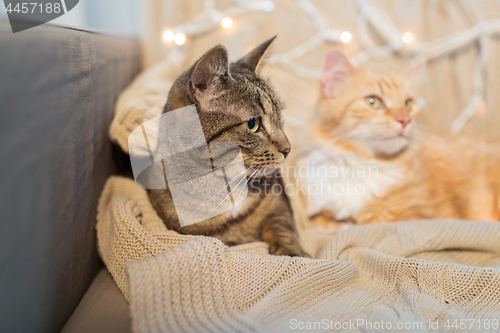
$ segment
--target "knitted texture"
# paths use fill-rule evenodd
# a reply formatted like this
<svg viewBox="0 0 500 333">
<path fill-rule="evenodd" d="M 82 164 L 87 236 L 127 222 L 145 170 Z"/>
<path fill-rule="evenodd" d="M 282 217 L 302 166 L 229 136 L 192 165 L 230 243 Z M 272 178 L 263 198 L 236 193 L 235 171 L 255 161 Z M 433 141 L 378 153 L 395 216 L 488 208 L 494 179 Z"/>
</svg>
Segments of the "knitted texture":
<svg viewBox="0 0 500 333">
<path fill-rule="evenodd" d="M 145 191 L 128 178 L 111 177 L 107 182 L 100 199 L 96 224 L 99 253 L 118 286 L 129 302 L 134 332 L 274 332 L 294 330 L 309 330 L 308 324 L 317 331 L 332 329 L 355 332 L 398 331 L 439 332 L 450 330 L 463 332 L 500 331 L 500 224 L 449 220 L 437 220 L 358 226 L 341 230 L 307 229 L 307 216 L 298 195 L 289 196 L 303 248 L 316 259 L 269 256 L 267 243 L 257 242 L 229 248 L 215 238 L 183 235 L 168 230 L 153 208 Z M 109 136 L 128 153 L 128 134 L 143 122 L 161 114 L 171 82 L 179 74 L 180 64 L 164 61 L 142 73 L 119 97 Z"/>
<path fill-rule="evenodd" d="M 317 259 L 295 258 L 268 255 L 266 243 L 257 242 L 229 248 L 218 240 L 210 237 L 181 235 L 167 229 L 149 202 L 146 191 L 127 178 L 111 177 L 107 182 L 99 203 L 97 221 L 98 248 L 102 258 L 125 297 L 129 300 L 134 332 L 224 332 L 287 331 L 299 324 L 315 323 L 322 330 L 340 325 L 365 320 L 362 325 L 348 327 L 352 332 L 376 331 L 381 322 L 414 326 L 399 331 L 446 331 L 446 321 L 451 329 L 453 322 L 467 324 L 460 332 L 498 331 L 500 316 L 500 224 L 451 220 L 433 220 L 356 226 L 340 231 L 315 229 L 301 230 L 300 237 L 305 250 L 316 255 Z M 440 328 L 431 330 L 428 325 L 437 321 Z"/>
<path fill-rule="evenodd" d="M 143 123 L 153 118 L 162 114 L 163 108 L 166 103 L 168 93 L 176 76 L 180 74 L 179 67 L 174 63 L 168 62 L 166 58 L 164 61 L 160 62 L 144 71 L 122 92 L 118 98 L 115 109 L 115 114 L 111 124 L 109 133 L 111 140 L 115 142 L 121 147 L 123 151 L 128 153 L 128 138 L 131 132 Z"/>
</svg>

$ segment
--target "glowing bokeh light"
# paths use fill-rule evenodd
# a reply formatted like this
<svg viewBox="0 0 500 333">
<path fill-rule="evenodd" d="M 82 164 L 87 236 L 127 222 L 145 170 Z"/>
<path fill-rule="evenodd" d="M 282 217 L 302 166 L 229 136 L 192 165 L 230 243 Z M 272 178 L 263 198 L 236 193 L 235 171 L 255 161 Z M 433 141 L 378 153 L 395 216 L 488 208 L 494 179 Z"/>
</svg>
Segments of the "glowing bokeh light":
<svg viewBox="0 0 500 333">
<path fill-rule="evenodd" d="M 174 40 L 174 36 L 175 36 L 173 32 L 169 30 L 168 30 L 163 33 L 163 39 L 168 42 L 170 42 Z"/>
<path fill-rule="evenodd" d="M 233 25 L 233 22 L 231 18 L 227 17 L 225 18 L 221 21 L 221 23 L 222 27 L 226 29 L 230 29 Z"/>
<path fill-rule="evenodd" d="M 350 33 L 346 31 L 342 32 L 340 36 L 340 40 L 344 43 L 347 43 L 351 41 L 352 37 Z"/>
<path fill-rule="evenodd" d="M 185 43 L 186 39 L 186 35 L 183 33 L 176 33 L 174 39 L 175 44 L 179 45 L 183 45 Z"/>
<path fill-rule="evenodd" d="M 409 32 L 405 32 L 407 33 L 404 33 L 402 37 L 403 41 L 403 42 L 408 44 L 412 42 L 414 39 L 413 35 Z"/>
</svg>

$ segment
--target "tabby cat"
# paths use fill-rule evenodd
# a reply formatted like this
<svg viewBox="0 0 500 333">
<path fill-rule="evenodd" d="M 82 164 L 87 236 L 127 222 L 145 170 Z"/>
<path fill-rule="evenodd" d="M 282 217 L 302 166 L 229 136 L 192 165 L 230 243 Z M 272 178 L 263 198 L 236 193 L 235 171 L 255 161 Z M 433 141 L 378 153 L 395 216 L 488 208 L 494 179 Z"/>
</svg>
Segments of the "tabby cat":
<svg viewBox="0 0 500 333">
<path fill-rule="evenodd" d="M 416 101 L 416 92 L 423 65 L 418 65 L 404 71 L 385 73 L 377 73 L 367 70 L 353 67 L 341 53 L 334 51 L 327 56 L 323 73 L 320 98 L 317 104 L 317 115 L 311 130 L 309 151 L 299 159 L 298 164 L 307 167 L 307 175 L 302 180 L 308 189 L 316 189 L 308 193 L 308 208 L 310 216 L 319 224 L 330 221 L 348 221 L 360 224 L 428 218 L 458 218 L 475 220 L 500 221 L 500 147 L 498 143 L 473 140 L 462 137 L 440 137 L 419 131 L 416 122 L 419 107 Z"/>
<path fill-rule="evenodd" d="M 264 241 L 269 244 L 270 254 L 308 257 L 299 244 L 290 202 L 284 192 L 275 194 L 267 189 L 276 184 L 282 187 L 282 180 L 276 173 L 278 166 L 284 161 L 291 149 L 290 144 L 282 128 L 281 110 L 283 106 L 268 82 L 260 77 L 256 72 L 263 58 L 273 42 L 274 37 L 257 47 L 237 62 L 229 63 L 227 51 L 223 46 L 217 46 L 208 51 L 175 81 L 168 95 L 168 99 L 163 112 L 169 112 L 190 105 L 195 105 L 207 143 L 216 142 L 227 142 L 235 144 L 240 147 L 245 165 L 248 169 L 248 196 L 239 205 L 224 213 L 201 222 L 181 227 L 168 186 L 166 190 L 148 190 L 150 199 L 157 212 L 168 228 L 183 234 L 202 235 L 216 237 L 228 245 L 234 245 L 257 241 Z M 265 173 L 265 177 L 252 177 L 252 175 Z"/>
</svg>

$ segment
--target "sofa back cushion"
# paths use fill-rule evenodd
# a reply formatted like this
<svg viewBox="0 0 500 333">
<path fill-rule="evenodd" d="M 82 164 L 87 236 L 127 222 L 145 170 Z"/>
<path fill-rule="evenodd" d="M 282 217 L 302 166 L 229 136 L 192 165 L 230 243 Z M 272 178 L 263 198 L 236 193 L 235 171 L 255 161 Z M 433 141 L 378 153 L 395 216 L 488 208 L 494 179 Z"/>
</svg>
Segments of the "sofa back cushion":
<svg viewBox="0 0 500 333">
<path fill-rule="evenodd" d="M 0 320 L 2 332 L 58 332 L 78 303 L 100 266 L 95 244 L 95 221 L 97 201 L 106 178 L 117 169 L 112 156 L 112 146 L 108 136 L 109 125 L 112 120 L 115 100 L 120 92 L 140 70 L 140 56 L 139 43 L 134 40 L 110 37 L 88 32 L 45 25 L 13 34 L 7 21 L 0 21 L 0 214 Z"/>
</svg>

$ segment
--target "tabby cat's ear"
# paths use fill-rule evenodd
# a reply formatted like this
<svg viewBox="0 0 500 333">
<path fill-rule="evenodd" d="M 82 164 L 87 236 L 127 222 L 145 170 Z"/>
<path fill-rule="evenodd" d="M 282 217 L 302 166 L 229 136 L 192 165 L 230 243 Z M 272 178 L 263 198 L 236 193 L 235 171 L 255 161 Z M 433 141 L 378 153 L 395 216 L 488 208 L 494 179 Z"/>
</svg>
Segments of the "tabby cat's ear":
<svg viewBox="0 0 500 333">
<path fill-rule="evenodd" d="M 191 92 L 195 98 L 197 96 L 196 92 L 199 91 L 206 94 L 208 88 L 213 88 L 219 85 L 230 77 L 228 55 L 226 48 L 220 45 L 213 48 L 206 53 L 196 62 L 190 75 L 189 84 Z"/>
<path fill-rule="evenodd" d="M 262 61 L 276 38 L 276 35 L 270 39 L 255 48 L 242 58 L 235 63 L 246 68 L 250 70 L 255 73 L 257 69 L 262 63 Z"/>
<path fill-rule="evenodd" d="M 321 83 L 322 87 L 322 93 L 327 96 L 334 97 L 338 96 L 338 92 L 345 84 L 351 76 L 354 70 L 348 59 L 339 51 L 332 51 L 327 55 L 323 70 Z"/>
</svg>

